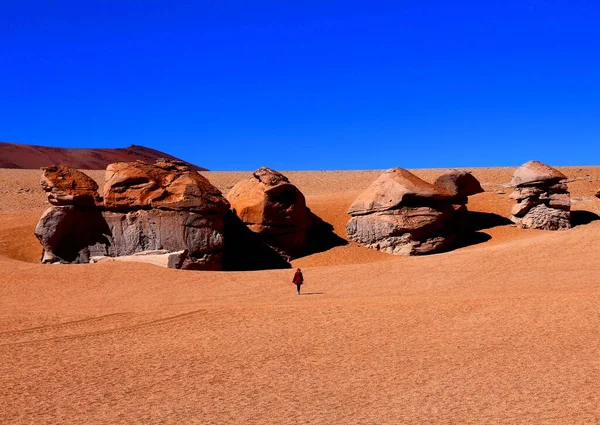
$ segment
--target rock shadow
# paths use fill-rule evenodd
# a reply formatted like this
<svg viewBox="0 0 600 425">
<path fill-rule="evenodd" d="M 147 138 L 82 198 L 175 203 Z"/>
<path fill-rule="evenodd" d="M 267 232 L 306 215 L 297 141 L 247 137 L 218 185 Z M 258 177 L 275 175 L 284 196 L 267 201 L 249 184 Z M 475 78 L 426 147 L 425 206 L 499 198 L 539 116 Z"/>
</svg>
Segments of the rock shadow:
<svg viewBox="0 0 600 425">
<path fill-rule="evenodd" d="M 490 235 L 486 233 L 478 231 L 467 231 L 459 237 L 454 245 L 451 250 L 456 249 L 464 248 L 470 246 L 480 244 L 488 241 L 492 239 Z"/>
<path fill-rule="evenodd" d="M 583 210 L 571 210 L 571 216 L 570 220 L 571 222 L 571 226 L 574 227 L 581 225 L 586 225 L 592 222 L 600 219 L 600 216 L 592 212 Z"/>
<path fill-rule="evenodd" d="M 307 233 L 307 242 L 301 253 L 295 258 L 300 258 L 317 253 L 326 251 L 338 246 L 348 245 L 349 242 L 335 233 L 332 225 L 326 222 L 316 215 L 311 212 L 311 216 L 314 224 Z"/>
<path fill-rule="evenodd" d="M 291 264 L 287 261 L 275 250 L 264 242 L 260 236 L 249 229 L 231 210 L 225 217 L 225 221 L 223 235 L 225 240 L 223 255 L 223 271 L 246 271 L 276 269 L 287 269 L 291 268 Z"/>
<path fill-rule="evenodd" d="M 502 226 L 513 224 L 511 220 L 498 214 L 493 213 L 483 212 L 467 211 L 466 214 L 465 223 L 467 232 L 477 232 L 481 230 Z"/>
</svg>

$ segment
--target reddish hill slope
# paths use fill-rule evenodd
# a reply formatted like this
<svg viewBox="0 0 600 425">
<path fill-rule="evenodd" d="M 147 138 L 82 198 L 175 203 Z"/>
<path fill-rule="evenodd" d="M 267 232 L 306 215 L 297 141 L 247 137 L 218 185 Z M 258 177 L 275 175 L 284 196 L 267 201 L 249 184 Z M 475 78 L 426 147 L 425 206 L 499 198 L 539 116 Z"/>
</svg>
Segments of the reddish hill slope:
<svg viewBox="0 0 600 425">
<path fill-rule="evenodd" d="M 109 149 L 105 148 L 61 148 L 29 145 L 0 142 L 0 168 L 27 169 L 35 169 L 53 164 L 66 165 L 77 169 L 102 170 L 109 164 L 115 162 L 125 162 L 139 160 L 147 162 L 153 162 L 159 158 L 179 159 L 165 153 L 147 147 L 132 145 L 126 148 Z M 207 169 L 193 165 L 198 171 Z"/>
</svg>

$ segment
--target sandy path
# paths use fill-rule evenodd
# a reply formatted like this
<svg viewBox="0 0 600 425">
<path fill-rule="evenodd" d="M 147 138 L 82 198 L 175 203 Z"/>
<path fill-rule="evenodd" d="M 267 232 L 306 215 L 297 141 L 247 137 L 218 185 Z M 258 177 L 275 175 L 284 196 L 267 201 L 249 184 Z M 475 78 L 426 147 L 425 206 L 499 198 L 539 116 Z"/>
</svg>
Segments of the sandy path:
<svg viewBox="0 0 600 425">
<path fill-rule="evenodd" d="M 44 204 L 24 193 L 21 201 L 13 201 L 14 209 L 0 211 L 0 245 L 6 244 L 0 267 L 0 423 L 73 424 L 129 423 L 269 424 L 496 423 L 594 423 L 600 421 L 600 220 L 563 232 L 522 231 L 506 225 L 483 229 L 492 239 L 453 252 L 418 258 L 391 257 L 350 245 L 298 260 L 305 268 L 307 296 L 296 296 L 289 270 L 242 273 L 209 273 L 168 270 L 146 265 L 106 263 L 94 265 L 46 266 L 5 257 L 21 245 L 24 259 L 35 252 L 25 235 Z M 311 208 L 340 230 L 344 224 L 344 210 L 353 195 L 355 175 L 349 173 L 348 181 L 331 181 L 331 193 L 323 192 L 326 183 L 310 184 L 310 176 L 302 176 Z M 507 195 L 491 192 L 473 197 L 471 210 L 501 213 L 510 207 Z M 591 182 L 574 182 L 573 196 L 587 198 L 599 184 L 595 174 Z M 494 185 L 512 172 L 501 169 L 483 175 Z M 574 206 L 597 212 L 600 202 L 590 199 Z M 223 173 L 221 185 L 231 178 Z"/>
</svg>

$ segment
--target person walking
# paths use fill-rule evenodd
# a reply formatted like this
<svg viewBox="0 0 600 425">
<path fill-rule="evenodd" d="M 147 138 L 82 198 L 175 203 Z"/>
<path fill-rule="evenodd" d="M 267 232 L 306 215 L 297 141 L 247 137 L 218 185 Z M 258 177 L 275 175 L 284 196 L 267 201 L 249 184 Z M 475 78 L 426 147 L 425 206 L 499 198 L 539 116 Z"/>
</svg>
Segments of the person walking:
<svg viewBox="0 0 600 425">
<path fill-rule="evenodd" d="M 300 295 L 301 285 L 302 287 L 303 281 L 303 276 L 300 268 L 297 268 L 292 282 L 296 285 L 297 289 L 298 295 Z"/>
</svg>

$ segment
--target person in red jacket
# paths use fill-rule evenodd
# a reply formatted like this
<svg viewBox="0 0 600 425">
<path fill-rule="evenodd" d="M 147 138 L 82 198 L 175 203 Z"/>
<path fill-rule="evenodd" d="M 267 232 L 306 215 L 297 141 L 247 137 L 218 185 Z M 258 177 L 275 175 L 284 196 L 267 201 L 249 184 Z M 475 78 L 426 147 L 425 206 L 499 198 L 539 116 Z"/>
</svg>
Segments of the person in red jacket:
<svg viewBox="0 0 600 425">
<path fill-rule="evenodd" d="M 297 290 L 299 296 L 300 294 L 300 290 L 303 283 L 303 276 L 300 268 L 299 267 L 296 271 L 292 282 L 297 286 Z"/>
</svg>

